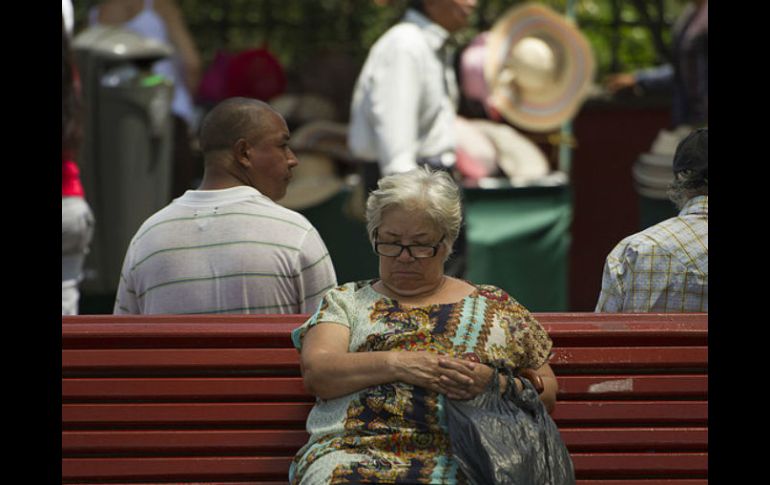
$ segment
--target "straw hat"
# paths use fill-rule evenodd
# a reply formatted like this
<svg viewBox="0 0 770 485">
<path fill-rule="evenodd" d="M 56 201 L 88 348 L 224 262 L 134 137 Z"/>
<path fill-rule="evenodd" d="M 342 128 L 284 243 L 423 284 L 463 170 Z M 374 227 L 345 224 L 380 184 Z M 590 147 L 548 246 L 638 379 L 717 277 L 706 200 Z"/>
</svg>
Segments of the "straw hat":
<svg viewBox="0 0 770 485">
<path fill-rule="evenodd" d="M 336 161 L 345 162 L 351 162 L 353 158 L 349 150 L 347 143 L 347 137 L 348 129 L 347 124 L 337 122 L 322 120 L 307 122 L 295 130 L 294 129 L 289 143 L 293 151 L 297 152 L 310 151 L 324 154 L 332 158 Z"/>
<path fill-rule="evenodd" d="M 495 176 L 500 172 L 497 162 L 497 150 L 491 139 L 476 126 L 476 120 L 468 119 L 458 115 L 455 119 L 457 140 L 456 153 L 456 168 L 462 174 L 464 178 L 474 180 L 486 177 Z"/>
<path fill-rule="evenodd" d="M 508 125 L 485 120 L 473 120 L 472 122 L 476 128 L 490 139 L 497 152 L 497 164 L 510 181 L 513 186 L 525 185 L 549 174 L 550 167 L 546 158 L 540 149 L 528 138 Z"/>
<path fill-rule="evenodd" d="M 318 120 L 326 120 L 333 121 L 337 119 L 337 111 L 332 101 L 323 96 L 314 94 L 304 94 L 286 93 L 273 98 L 268 103 L 283 116 L 287 123 L 299 125 Z"/>
<path fill-rule="evenodd" d="M 335 162 L 329 157 L 323 154 L 311 152 L 302 152 L 296 154 L 299 163 L 292 171 L 292 179 L 288 186 L 286 195 L 276 203 L 293 210 L 301 210 L 318 205 L 330 199 L 342 189 L 344 182 L 335 172 Z"/>
<path fill-rule="evenodd" d="M 494 25 L 485 40 L 484 76 L 489 92 L 487 103 L 511 123 L 523 129 L 536 132 L 552 131 L 574 116 L 582 103 L 594 77 L 595 63 L 593 52 L 587 40 L 574 24 L 550 8 L 540 4 L 528 3 L 508 10 Z"/>
<path fill-rule="evenodd" d="M 546 158 L 538 147 L 525 136 L 506 124 L 479 119 L 467 119 L 457 116 L 458 143 L 457 148 L 457 168 L 465 178 L 473 180 L 496 176 L 501 172 L 507 177 L 513 186 L 525 185 L 549 174 L 550 167 Z"/>
</svg>

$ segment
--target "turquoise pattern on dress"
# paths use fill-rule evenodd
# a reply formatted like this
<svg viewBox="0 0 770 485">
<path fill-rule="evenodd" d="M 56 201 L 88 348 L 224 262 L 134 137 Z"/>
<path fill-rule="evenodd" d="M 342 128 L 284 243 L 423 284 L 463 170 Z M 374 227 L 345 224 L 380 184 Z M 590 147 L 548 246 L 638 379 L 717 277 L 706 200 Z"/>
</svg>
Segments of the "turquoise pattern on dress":
<svg viewBox="0 0 770 485">
<path fill-rule="evenodd" d="M 465 298 L 460 319 L 460 324 L 452 341 L 455 346 L 463 345 L 465 349 L 472 349 L 476 347 L 478 339 L 482 326 L 478 325 L 479 320 L 483 322 L 487 305 L 485 300 L 476 298 Z"/>
</svg>

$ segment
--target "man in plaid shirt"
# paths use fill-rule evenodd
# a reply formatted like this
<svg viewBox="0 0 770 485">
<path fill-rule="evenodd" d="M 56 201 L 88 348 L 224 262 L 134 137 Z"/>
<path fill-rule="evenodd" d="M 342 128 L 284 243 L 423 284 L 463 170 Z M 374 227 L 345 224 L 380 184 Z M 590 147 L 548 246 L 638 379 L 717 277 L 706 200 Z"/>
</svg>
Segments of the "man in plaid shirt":
<svg viewBox="0 0 770 485">
<path fill-rule="evenodd" d="M 668 195 L 680 210 L 678 215 L 622 240 L 608 255 L 604 267 L 601 292 L 595 312 L 708 312 L 708 128 L 701 128 L 689 134 L 677 147 L 673 163 L 674 179 Z"/>
</svg>

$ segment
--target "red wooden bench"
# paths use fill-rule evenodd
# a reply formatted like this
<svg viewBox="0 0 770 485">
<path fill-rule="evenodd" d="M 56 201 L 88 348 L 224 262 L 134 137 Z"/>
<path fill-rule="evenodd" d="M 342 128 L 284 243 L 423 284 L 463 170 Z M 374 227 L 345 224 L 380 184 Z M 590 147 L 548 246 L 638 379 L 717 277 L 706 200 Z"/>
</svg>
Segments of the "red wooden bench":
<svg viewBox="0 0 770 485">
<path fill-rule="evenodd" d="M 306 319 L 303 315 L 241 316 L 152 316 L 128 317 L 93 315 L 62 318 L 62 482 L 69 484 L 104 484 L 153 483 L 286 484 L 288 466 L 296 450 L 306 442 L 305 419 L 313 403 L 299 376 L 297 353 L 290 344 L 289 332 Z M 558 402 L 554 417 L 571 452 L 579 485 L 706 485 L 708 473 L 707 453 L 708 431 L 707 314 L 640 314 L 542 313 L 536 315 L 553 338 L 555 355 L 551 363 L 559 380 Z"/>
</svg>

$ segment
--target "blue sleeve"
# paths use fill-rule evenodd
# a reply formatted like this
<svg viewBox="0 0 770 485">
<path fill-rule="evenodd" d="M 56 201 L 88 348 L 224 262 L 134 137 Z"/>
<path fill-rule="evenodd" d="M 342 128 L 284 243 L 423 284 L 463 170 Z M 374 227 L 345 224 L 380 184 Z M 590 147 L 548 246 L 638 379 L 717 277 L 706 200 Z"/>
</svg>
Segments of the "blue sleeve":
<svg viewBox="0 0 770 485">
<path fill-rule="evenodd" d="M 667 64 L 660 66 L 642 70 L 635 73 L 637 85 L 648 91 L 669 91 L 673 90 L 674 82 L 674 72 L 672 64 Z"/>
</svg>

